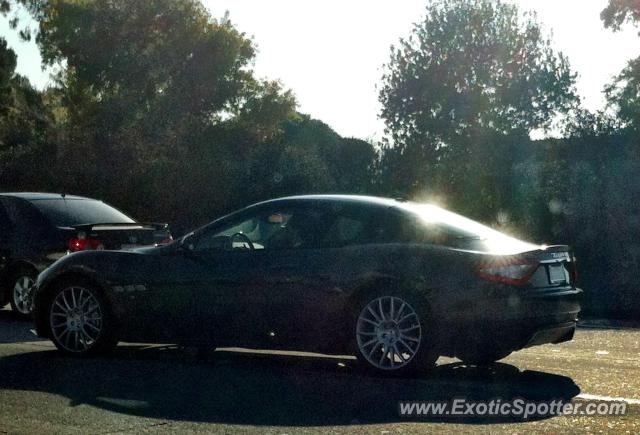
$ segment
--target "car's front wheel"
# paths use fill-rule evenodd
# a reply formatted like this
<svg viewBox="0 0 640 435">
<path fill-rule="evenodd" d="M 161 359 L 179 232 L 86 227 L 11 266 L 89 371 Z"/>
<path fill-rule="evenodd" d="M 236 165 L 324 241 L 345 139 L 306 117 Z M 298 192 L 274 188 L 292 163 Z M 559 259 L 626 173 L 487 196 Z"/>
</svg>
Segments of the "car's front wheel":
<svg viewBox="0 0 640 435">
<path fill-rule="evenodd" d="M 437 356 L 433 350 L 432 341 L 427 312 L 416 302 L 402 296 L 384 295 L 367 298 L 361 303 L 356 322 L 355 329 L 358 359 L 362 361 L 369 367 L 381 373 L 394 374 L 406 374 L 427 371 L 434 366 Z"/>
<path fill-rule="evenodd" d="M 58 349 L 65 353 L 79 356 L 92 354 L 112 349 L 117 343 L 112 334 L 110 317 L 108 307 L 99 291 L 93 287 L 83 284 L 77 285 L 64 285 L 55 291 L 50 300 L 48 315 L 52 341 Z"/>
<path fill-rule="evenodd" d="M 12 277 L 9 288 L 10 292 L 10 304 L 13 311 L 18 315 L 24 317 L 30 316 L 32 311 L 33 292 L 36 276 L 37 274 L 33 271 L 27 269 L 23 269 L 15 273 Z"/>
</svg>

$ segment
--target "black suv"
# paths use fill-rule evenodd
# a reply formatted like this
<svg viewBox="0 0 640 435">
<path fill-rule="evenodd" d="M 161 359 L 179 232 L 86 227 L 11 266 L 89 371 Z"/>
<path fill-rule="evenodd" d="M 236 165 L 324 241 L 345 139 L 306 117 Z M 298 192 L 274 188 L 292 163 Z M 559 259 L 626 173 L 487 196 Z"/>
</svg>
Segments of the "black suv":
<svg viewBox="0 0 640 435">
<path fill-rule="evenodd" d="M 172 240 L 167 224 L 139 223 L 122 212 L 99 200 L 62 194 L 38 193 L 0 193 L 0 307 L 9 302 L 14 311 L 27 317 L 31 311 L 31 291 L 37 275 L 56 260 L 71 252 L 87 250 L 122 249 L 165 243 Z"/>
</svg>

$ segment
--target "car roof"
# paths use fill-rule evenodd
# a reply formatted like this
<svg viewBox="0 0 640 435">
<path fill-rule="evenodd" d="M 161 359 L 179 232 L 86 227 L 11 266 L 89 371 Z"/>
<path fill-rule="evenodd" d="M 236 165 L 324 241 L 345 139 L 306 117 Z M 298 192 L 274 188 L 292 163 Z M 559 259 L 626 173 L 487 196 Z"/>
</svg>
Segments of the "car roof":
<svg viewBox="0 0 640 435">
<path fill-rule="evenodd" d="M 50 200 L 55 199 L 78 200 L 88 200 L 92 199 L 80 196 L 57 193 L 28 192 L 0 192 L 0 196 L 7 196 L 19 198 L 31 201 L 32 200 Z"/>
<path fill-rule="evenodd" d="M 301 195 L 284 197 L 261 202 L 254 205 L 259 205 L 276 204 L 280 202 L 294 203 L 317 202 L 338 202 L 344 204 L 365 205 L 389 207 L 396 206 L 406 201 L 402 199 L 395 199 L 371 196 L 359 195 L 331 194 L 316 194 L 314 195 Z"/>
</svg>

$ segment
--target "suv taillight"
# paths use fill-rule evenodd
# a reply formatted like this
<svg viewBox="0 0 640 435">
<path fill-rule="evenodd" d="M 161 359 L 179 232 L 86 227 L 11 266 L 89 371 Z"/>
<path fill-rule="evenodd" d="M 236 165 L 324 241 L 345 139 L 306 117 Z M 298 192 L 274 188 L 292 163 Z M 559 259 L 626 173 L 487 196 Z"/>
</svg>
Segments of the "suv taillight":
<svg viewBox="0 0 640 435">
<path fill-rule="evenodd" d="M 173 237 L 170 235 L 167 236 L 167 237 L 160 241 L 155 244 L 158 246 L 168 244 L 172 242 L 173 242 Z"/>
<path fill-rule="evenodd" d="M 539 266 L 538 262 L 516 258 L 509 257 L 505 258 L 499 258 L 489 262 L 479 265 L 476 269 L 476 274 L 480 277 L 492 281 L 510 285 L 522 285 L 528 282 Z"/>
<path fill-rule="evenodd" d="M 77 237 L 69 240 L 68 247 L 69 251 L 74 252 L 86 250 L 100 250 L 104 249 L 104 245 L 100 240 L 83 237 Z"/>
</svg>

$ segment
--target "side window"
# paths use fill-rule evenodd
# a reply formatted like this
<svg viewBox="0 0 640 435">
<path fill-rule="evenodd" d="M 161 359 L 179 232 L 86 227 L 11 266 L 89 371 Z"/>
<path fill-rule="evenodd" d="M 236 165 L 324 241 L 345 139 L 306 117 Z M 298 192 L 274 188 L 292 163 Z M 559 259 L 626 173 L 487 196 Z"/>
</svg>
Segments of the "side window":
<svg viewBox="0 0 640 435">
<path fill-rule="evenodd" d="M 325 240 L 327 247 L 339 247 L 366 243 L 368 238 L 366 232 L 366 222 L 364 219 L 352 216 L 338 215 L 329 230 Z"/>
<path fill-rule="evenodd" d="M 328 230 L 323 244 L 329 247 L 340 247 L 369 244 L 378 243 L 387 243 L 399 241 L 399 224 L 392 214 L 380 210 L 360 209 L 343 209 L 337 211 L 332 224 Z"/>
<path fill-rule="evenodd" d="M 323 224 L 321 213 L 302 209 L 274 209 L 257 213 L 231 222 L 223 228 L 211 231 L 211 233 L 201 236 L 194 247 L 194 251 L 198 252 L 215 251 L 243 251 L 252 249 L 257 251 L 291 249 L 302 249 L 319 247 Z"/>
<path fill-rule="evenodd" d="M 4 206 L 2 198 L 0 200 L 0 243 L 6 242 L 10 239 L 12 231 L 12 225 Z"/>
<path fill-rule="evenodd" d="M 4 198 L 2 201 L 3 207 L 6 213 L 7 218 L 14 234 L 24 232 L 23 227 L 24 226 L 22 221 L 16 200 L 12 198 Z"/>
<path fill-rule="evenodd" d="M 406 242 L 421 243 L 456 247 L 459 244 L 461 236 L 453 232 L 445 225 L 438 223 L 429 224 L 416 217 L 406 217 L 402 229 L 402 237 Z"/>
<path fill-rule="evenodd" d="M 39 240 L 48 233 L 50 226 L 47 220 L 31 205 L 19 199 L 13 198 L 4 198 L 2 202 L 12 229 L 13 235 L 28 243 L 31 240 Z"/>
</svg>

